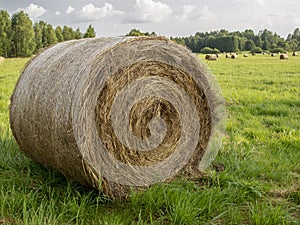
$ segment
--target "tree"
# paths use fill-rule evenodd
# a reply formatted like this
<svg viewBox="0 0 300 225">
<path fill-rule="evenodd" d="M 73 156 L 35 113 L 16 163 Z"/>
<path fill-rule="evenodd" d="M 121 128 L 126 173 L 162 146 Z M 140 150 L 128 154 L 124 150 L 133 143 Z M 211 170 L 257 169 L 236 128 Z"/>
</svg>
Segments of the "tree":
<svg viewBox="0 0 300 225">
<path fill-rule="evenodd" d="M 54 30 L 51 24 L 47 24 L 44 29 L 45 30 L 44 35 L 45 44 L 46 42 L 47 44 L 47 45 L 43 47 L 48 47 L 52 45 L 57 43 L 57 38 Z"/>
<path fill-rule="evenodd" d="M 71 27 L 65 26 L 64 25 L 62 32 L 65 42 L 66 41 L 75 39 L 75 35 L 74 35 L 75 33 Z"/>
<path fill-rule="evenodd" d="M 56 37 L 58 42 L 60 42 L 64 41 L 63 33 L 62 32 L 62 28 L 59 26 L 57 26 L 55 30 Z"/>
<path fill-rule="evenodd" d="M 244 49 L 244 50 L 249 51 L 256 47 L 254 41 L 252 40 L 248 40 L 245 42 Z"/>
<path fill-rule="evenodd" d="M 81 39 L 83 35 L 81 34 L 83 33 L 81 33 L 79 28 L 77 28 L 75 32 L 74 30 L 74 35 L 75 39 Z"/>
<path fill-rule="evenodd" d="M 92 28 L 92 24 L 91 26 L 90 24 L 83 36 L 85 38 L 94 38 L 96 36 L 93 26 Z"/>
<path fill-rule="evenodd" d="M 34 53 L 36 53 L 41 49 L 43 48 L 43 39 L 42 30 L 39 23 L 37 22 L 35 22 L 33 27 L 34 31 L 34 37 L 35 45 L 35 49 Z"/>
<path fill-rule="evenodd" d="M 292 50 L 290 51 L 295 52 L 299 49 L 299 42 L 295 39 L 291 39 L 293 40 L 288 41 L 287 47 L 288 45 L 288 50 Z"/>
<path fill-rule="evenodd" d="M 11 56 L 16 57 L 26 57 L 31 56 L 35 49 L 34 36 L 34 32 L 32 22 L 29 17 L 24 11 L 22 11 L 15 13 L 12 17 L 12 44 L 11 48 L 12 48 Z"/>
<path fill-rule="evenodd" d="M 8 12 L 4 10 L 1 10 L 0 13 L 0 56 L 7 57 L 9 56 L 10 52 L 11 34 L 11 21 L 10 16 Z"/>
</svg>

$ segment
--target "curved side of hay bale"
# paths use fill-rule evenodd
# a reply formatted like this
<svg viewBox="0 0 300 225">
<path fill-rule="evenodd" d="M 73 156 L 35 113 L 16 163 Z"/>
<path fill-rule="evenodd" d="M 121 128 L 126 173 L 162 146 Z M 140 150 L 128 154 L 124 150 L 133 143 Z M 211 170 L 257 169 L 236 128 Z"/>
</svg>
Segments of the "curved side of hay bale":
<svg viewBox="0 0 300 225">
<path fill-rule="evenodd" d="M 288 54 L 287 54 L 283 53 L 285 54 L 280 54 L 280 59 L 288 59 Z"/>
<path fill-rule="evenodd" d="M 293 52 L 292 56 L 298 56 L 298 53 L 297 52 Z"/>
<path fill-rule="evenodd" d="M 214 79 L 208 71 L 189 50 L 162 37 L 120 37 L 118 38 L 109 38 L 87 39 L 64 42 L 47 49 L 32 60 L 21 75 L 11 99 L 10 120 L 12 131 L 21 149 L 35 161 L 58 170 L 68 178 L 102 190 L 111 197 L 125 197 L 130 187 L 146 187 L 155 183 L 170 180 L 180 174 L 197 174 L 206 168 L 217 153 L 224 126 L 224 101 Z"/>
</svg>

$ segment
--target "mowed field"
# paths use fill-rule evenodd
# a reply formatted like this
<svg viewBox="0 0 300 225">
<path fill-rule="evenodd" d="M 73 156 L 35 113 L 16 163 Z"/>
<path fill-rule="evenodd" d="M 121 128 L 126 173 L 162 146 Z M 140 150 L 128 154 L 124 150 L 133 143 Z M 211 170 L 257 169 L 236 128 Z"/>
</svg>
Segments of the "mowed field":
<svg viewBox="0 0 300 225">
<path fill-rule="evenodd" d="M 201 178 L 193 180 L 179 179 L 171 183 L 155 185 L 146 192 L 132 193 L 128 200 L 114 201 L 104 196 L 99 192 L 68 181 L 60 174 L 50 169 L 45 168 L 26 157 L 18 148 L 9 128 L 9 99 L 18 78 L 24 66 L 29 59 L 5 59 L 0 66 L 0 224 L 27 224 L 32 225 L 53 224 L 158 224 L 255 224 L 259 225 L 300 224 L 300 57 L 291 57 L 287 60 L 279 60 L 279 56 L 259 55 L 235 59 L 226 59 L 223 54 L 217 61 L 204 60 L 205 55 L 199 55 L 199 59 L 206 63 L 215 76 L 221 88 L 227 104 L 227 125 L 222 147 L 214 163 Z"/>
</svg>

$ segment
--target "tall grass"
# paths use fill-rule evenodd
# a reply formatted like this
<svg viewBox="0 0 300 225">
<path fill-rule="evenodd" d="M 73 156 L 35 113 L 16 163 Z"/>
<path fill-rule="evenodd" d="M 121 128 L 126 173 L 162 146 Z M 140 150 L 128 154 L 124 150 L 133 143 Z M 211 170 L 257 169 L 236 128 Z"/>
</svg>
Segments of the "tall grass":
<svg viewBox="0 0 300 225">
<path fill-rule="evenodd" d="M 294 57 L 284 60 L 267 56 L 258 55 L 246 58 L 230 59 L 223 57 L 215 61 L 205 61 L 216 76 L 226 100 L 228 115 L 226 134 L 223 146 L 214 163 L 201 178 L 192 181 L 182 178 L 168 184 L 156 184 L 144 192 L 132 193 L 128 200 L 113 201 L 96 191 L 68 181 L 60 174 L 50 169 L 45 168 L 26 157 L 18 148 L 9 129 L 9 118 L 8 113 L 9 99 L 22 68 L 28 59 L 6 59 L 0 66 L 0 224 L 147 224 L 300 224 L 300 110 L 300 58 Z M 224 171 L 214 170 L 218 165 L 224 167 Z M 198 57 L 204 61 L 204 55 Z"/>
</svg>

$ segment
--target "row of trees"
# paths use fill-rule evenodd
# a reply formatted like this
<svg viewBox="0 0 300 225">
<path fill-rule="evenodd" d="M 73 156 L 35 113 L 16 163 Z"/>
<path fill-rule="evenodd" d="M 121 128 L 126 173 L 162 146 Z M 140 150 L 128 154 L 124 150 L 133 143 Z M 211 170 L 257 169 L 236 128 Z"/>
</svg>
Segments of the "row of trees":
<svg viewBox="0 0 300 225">
<path fill-rule="evenodd" d="M 222 52 L 231 52 L 246 51 L 250 51 L 254 49 L 261 49 L 265 51 L 271 51 L 277 49 L 282 49 L 291 51 L 295 51 L 299 50 L 300 44 L 300 32 L 298 27 L 293 33 L 288 35 L 287 39 L 282 38 L 277 34 L 265 29 L 255 34 L 253 30 L 248 29 L 243 32 L 236 31 L 234 32 L 230 32 L 224 29 L 219 31 L 205 32 L 197 32 L 194 36 L 186 37 L 182 37 L 170 38 L 178 43 L 186 45 L 189 48 L 194 52 L 201 52 L 202 48 L 208 47 L 212 49 L 216 49 Z"/>
<path fill-rule="evenodd" d="M 85 33 L 81 33 L 79 27 L 76 31 L 71 27 L 66 26 L 53 28 L 53 26 L 44 21 L 40 21 L 33 23 L 30 19 L 28 15 L 24 11 L 16 12 L 10 17 L 9 13 L 4 10 L 0 10 L 0 56 L 7 57 L 27 57 L 38 52 L 43 48 L 50 46 L 59 42 L 76 39 L 95 37 L 95 33 L 94 29 L 90 24 Z"/>
<path fill-rule="evenodd" d="M 300 31 L 298 27 L 293 33 L 288 35 L 287 39 L 282 38 L 277 34 L 265 29 L 255 34 L 253 30 L 248 29 L 243 32 L 236 31 L 234 32 L 230 32 L 223 29 L 219 31 L 205 32 L 198 32 L 194 35 L 189 37 L 180 37 L 170 38 L 174 41 L 180 44 L 186 45 L 189 48 L 194 52 L 199 53 L 205 50 L 209 51 L 210 49 L 214 52 L 227 52 L 250 51 L 267 51 L 286 50 L 295 51 L 299 50 L 300 44 Z M 126 35 L 131 36 L 157 36 L 154 32 L 150 33 L 148 32 L 144 33 L 137 29 L 133 29 Z"/>
</svg>

